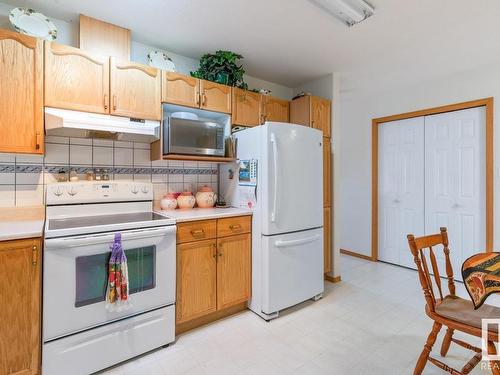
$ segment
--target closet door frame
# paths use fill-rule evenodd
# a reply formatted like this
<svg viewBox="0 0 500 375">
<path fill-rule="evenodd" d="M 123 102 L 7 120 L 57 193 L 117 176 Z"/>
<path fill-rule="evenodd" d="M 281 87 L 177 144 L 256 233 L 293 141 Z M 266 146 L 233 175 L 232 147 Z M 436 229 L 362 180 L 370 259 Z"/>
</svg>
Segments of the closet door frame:
<svg viewBox="0 0 500 375">
<path fill-rule="evenodd" d="M 395 115 L 378 118 L 372 120 L 372 243 L 371 260 L 378 261 L 378 237 L 379 233 L 378 216 L 378 160 L 379 156 L 378 143 L 378 137 L 379 125 L 387 122 L 444 113 L 479 107 L 485 107 L 486 117 L 485 127 L 486 155 L 486 252 L 493 252 L 493 213 L 494 209 L 493 202 L 494 197 L 493 194 L 494 165 L 493 150 L 493 111 L 494 99 L 492 97 L 482 99 L 427 109 Z"/>
</svg>

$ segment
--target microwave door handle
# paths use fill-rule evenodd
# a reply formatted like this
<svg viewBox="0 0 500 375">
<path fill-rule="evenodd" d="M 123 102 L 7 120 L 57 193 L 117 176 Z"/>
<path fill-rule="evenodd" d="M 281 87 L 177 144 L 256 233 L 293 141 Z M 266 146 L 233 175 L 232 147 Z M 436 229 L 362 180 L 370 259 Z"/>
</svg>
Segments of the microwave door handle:
<svg viewBox="0 0 500 375">
<path fill-rule="evenodd" d="M 88 235 L 73 237 L 68 237 L 47 239 L 45 242 L 48 247 L 76 247 L 100 243 L 111 243 L 114 239 L 114 233 L 110 234 L 102 234 Z M 153 229 L 135 230 L 122 232 L 122 241 L 143 238 L 148 238 L 167 235 L 168 234 L 175 234 L 176 230 L 176 226 L 168 226 Z"/>
<path fill-rule="evenodd" d="M 271 222 L 275 222 L 277 217 L 277 203 L 278 193 L 277 195 L 278 188 L 277 183 L 278 185 L 278 152 L 277 141 L 274 133 L 271 134 L 271 139 L 273 154 L 274 179 L 273 203 L 273 207 L 271 215 Z"/>
</svg>

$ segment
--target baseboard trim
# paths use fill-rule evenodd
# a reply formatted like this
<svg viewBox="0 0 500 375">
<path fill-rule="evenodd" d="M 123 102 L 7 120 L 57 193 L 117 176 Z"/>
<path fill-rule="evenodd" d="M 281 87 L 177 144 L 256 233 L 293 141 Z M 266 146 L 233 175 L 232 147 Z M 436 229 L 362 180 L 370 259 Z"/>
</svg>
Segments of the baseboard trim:
<svg viewBox="0 0 500 375">
<path fill-rule="evenodd" d="M 333 283 L 337 283 L 341 281 L 341 276 L 334 276 L 326 275 L 325 273 L 324 278 L 325 280 L 330 282 Z"/>
<path fill-rule="evenodd" d="M 340 249 L 340 253 L 346 255 L 359 258 L 366 260 L 372 261 L 376 261 L 376 259 L 374 259 L 370 256 L 365 255 L 361 254 L 351 251 L 343 249 Z"/>
</svg>

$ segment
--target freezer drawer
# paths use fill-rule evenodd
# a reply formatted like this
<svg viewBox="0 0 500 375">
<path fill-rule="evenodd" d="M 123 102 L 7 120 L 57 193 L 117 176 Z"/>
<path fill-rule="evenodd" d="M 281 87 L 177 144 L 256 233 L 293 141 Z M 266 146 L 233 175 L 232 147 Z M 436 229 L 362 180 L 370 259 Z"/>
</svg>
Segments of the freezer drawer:
<svg viewBox="0 0 500 375">
<path fill-rule="evenodd" d="M 175 338 L 175 305 L 166 307 L 73 335 L 44 344 L 42 351 L 42 370 L 44 375 L 87 375 L 111 366 L 146 352 L 173 342 Z"/>
<path fill-rule="evenodd" d="M 268 315 L 304 301 L 322 293 L 324 289 L 323 276 L 323 228 L 272 236 L 262 236 L 262 311 Z"/>
</svg>

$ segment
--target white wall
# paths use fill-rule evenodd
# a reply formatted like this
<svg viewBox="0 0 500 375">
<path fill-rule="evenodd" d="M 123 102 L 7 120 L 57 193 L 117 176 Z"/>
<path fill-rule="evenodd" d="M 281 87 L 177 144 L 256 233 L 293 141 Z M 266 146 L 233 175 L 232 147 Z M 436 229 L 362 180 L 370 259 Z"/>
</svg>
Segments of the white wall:
<svg viewBox="0 0 500 375">
<path fill-rule="evenodd" d="M 140 43 L 132 40 L 131 45 L 131 60 L 140 63 L 147 64 L 147 55 L 150 51 L 157 50 L 165 52 L 172 60 L 176 66 L 176 71 L 189 75 L 190 71 L 196 70 L 199 64 L 199 60 L 183 56 L 161 48 Z M 58 30 L 57 42 L 62 44 L 79 47 L 79 24 L 76 22 L 68 22 L 54 18 L 47 14 L 56 26 Z M 258 89 L 263 88 L 269 89 L 272 91 L 271 95 L 288 100 L 292 98 L 293 94 L 293 89 L 282 85 L 245 75 L 245 80 L 248 84 L 250 89 L 254 88 Z M 14 6 L 0 2 L 0 28 L 12 29 L 8 17 L 10 11 Z"/>
<path fill-rule="evenodd" d="M 400 87 L 394 82 L 386 82 L 393 88 L 387 89 L 380 86 L 373 87 L 366 81 L 363 88 L 340 93 L 340 118 L 341 144 L 340 173 L 337 192 L 343 204 L 338 208 L 339 216 L 337 222 L 340 248 L 354 251 L 366 255 L 371 255 L 371 120 L 374 118 L 461 102 L 488 97 L 500 98 L 500 71 L 496 64 L 426 82 Z M 495 219 L 494 232 L 494 245 L 496 249 L 500 243 L 500 203 L 498 197 L 495 197 L 494 215 Z M 494 192 L 499 190 L 499 168 L 495 167 L 495 175 Z M 494 131 L 495 148 L 500 145 L 500 132 Z M 494 123 L 500 122 L 500 111 L 494 111 Z M 495 149 L 495 166 L 499 165 L 499 152 Z M 354 87 L 349 82 L 345 86 Z"/>
</svg>

